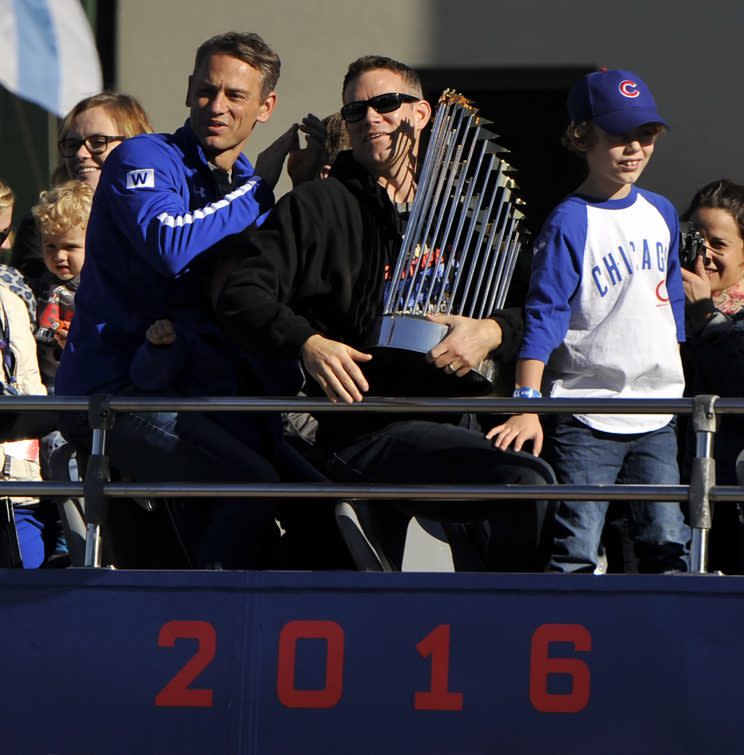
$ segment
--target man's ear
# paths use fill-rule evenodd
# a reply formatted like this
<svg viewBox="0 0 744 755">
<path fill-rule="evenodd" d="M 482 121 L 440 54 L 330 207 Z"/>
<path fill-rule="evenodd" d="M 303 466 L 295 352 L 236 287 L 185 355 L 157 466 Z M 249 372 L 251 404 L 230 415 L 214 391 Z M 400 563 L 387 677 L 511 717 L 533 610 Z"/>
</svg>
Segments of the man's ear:
<svg viewBox="0 0 744 755">
<path fill-rule="evenodd" d="M 414 109 L 415 125 L 418 130 L 423 130 L 430 120 L 432 113 L 432 108 L 428 101 L 421 99 L 413 104 Z"/>
<path fill-rule="evenodd" d="M 276 106 L 277 100 L 277 92 L 271 92 L 265 99 L 259 111 L 257 118 L 257 122 L 265 123 L 269 120 Z"/>
<path fill-rule="evenodd" d="M 187 90 L 185 104 L 186 107 L 189 108 L 191 107 L 191 88 L 193 76 L 189 74 L 187 85 Z"/>
</svg>

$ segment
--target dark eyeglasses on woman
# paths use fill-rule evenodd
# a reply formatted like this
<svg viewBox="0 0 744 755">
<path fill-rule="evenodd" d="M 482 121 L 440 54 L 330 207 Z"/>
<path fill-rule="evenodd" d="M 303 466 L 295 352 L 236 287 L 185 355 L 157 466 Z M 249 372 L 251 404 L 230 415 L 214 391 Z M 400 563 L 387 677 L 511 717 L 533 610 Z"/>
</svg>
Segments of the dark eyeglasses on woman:
<svg viewBox="0 0 744 755">
<path fill-rule="evenodd" d="M 94 134 L 82 139 L 75 139 L 71 138 L 63 139 L 58 142 L 58 147 L 63 157 L 68 158 L 74 157 L 81 145 L 85 144 L 86 147 L 91 154 L 96 155 L 105 152 L 110 142 L 124 141 L 128 137 L 122 136 L 113 136 L 98 134 Z"/>
<path fill-rule="evenodd" d="M 347 104 L 342 107 L 340 112 L 342 117 L 346 122 L 351 123 L 357 122 L 363 119 L 369 107 L 379 114 L 386 114 L 395 111 L 404 103 L 411 103 L 420 100 L 420 98 L 412 95 L 400 93 L 385 93 L 366 100 L 352 102 Z"/>
</svg>

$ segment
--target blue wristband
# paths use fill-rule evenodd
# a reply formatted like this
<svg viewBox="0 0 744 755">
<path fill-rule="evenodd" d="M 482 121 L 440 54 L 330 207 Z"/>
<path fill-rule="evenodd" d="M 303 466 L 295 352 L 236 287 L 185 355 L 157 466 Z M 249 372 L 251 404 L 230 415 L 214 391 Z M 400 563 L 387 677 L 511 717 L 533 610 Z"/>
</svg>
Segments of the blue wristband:
<svg viewBox="0 0 744 755">
<path fill-rule="evenodd" d="M 531 387 L 520 387 L 515 389 L 512 395 L 513 398 L 525 398 L 529 399 L 534 398 L 541 398 L 542 396 L 540 391 Z"/>
</svg>

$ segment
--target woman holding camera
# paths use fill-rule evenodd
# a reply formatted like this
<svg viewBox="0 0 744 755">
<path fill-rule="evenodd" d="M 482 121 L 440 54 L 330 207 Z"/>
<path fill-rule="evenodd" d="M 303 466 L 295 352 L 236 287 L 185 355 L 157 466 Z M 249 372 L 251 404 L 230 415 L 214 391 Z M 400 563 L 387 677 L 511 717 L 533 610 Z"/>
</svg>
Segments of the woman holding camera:
<svg viewBox="0 0 744 755">
<path fill-rule="evenodd" d="M 685 364 L 687 383 L 686 395 L 713 394 L 729 397 L 744 397 L 744 187 L 722 178 L 709 184 L 697 192 L 682 219 L 691 222 L 704 241 L 703 253 L 694 258 L 688 269 L 682 271 L 687 307 L 687 343 L 685 347 Z M 711 542 L 711 568 L 731 573 L 744 573 L 744 527 L 741 520 L 742 513 L 731 505 L 717 504 Z M 732 415 L 720 419 L 715 441 L 716 479 L 718 484 L 737 485 L 736 468 L 737 456 L 744 446 L 744 418 Z"/>
</svg>

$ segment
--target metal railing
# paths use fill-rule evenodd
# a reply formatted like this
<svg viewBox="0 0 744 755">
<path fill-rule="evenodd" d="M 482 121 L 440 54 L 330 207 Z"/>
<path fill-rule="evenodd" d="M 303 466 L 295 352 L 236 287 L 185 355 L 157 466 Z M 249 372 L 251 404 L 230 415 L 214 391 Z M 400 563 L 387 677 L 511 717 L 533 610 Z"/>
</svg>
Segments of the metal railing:
<svg viewBox="0 0 744 755">
<path fill-rule="evenodd" d="M 0 411 L 87 412 L 93 440 L 83 483 L 0 481 L 0 496 L 45 496 L 86 497 L 86 528 L 85 567 L 101 567 L 101 514 L 108 498 L 229 497 L 296 498 L 339 498 L 354 500 L 398 499 L 403 500 L 595 500 L 688 501 L 691 531 L 691 572 L 707 572 L 708 544 L 711 521 L 710 503 L 716 501 L 744 501 L 744 486 L 716 486 L 713 450 L 717 414 L 744 414 L 744 399 L 706 395 L 677 399 L 612 399 L 390 398 L 372 398 L 356 404 L 332 404 L 325 399 L 221 397 L 192 398 L 100 395 L 88 397 L 2 397 Z M 418 485 L 307 483 L 202 484 L 190 483 L 112 483 L 109 479 L 109 460 L 106 450 L 107 434 L 119 412 L 144 411 L 211 412 L 216 411 L 265 412 L 287 411 L 369 413 L 441 414 L 446 413 L 513 414 L 528 411 L 543 414 L 600 413 L 623 414 L 664 414 L 691 415 L 696 439 L 696 455 L 691 464 L 690 485 Z"/>
</svg>

